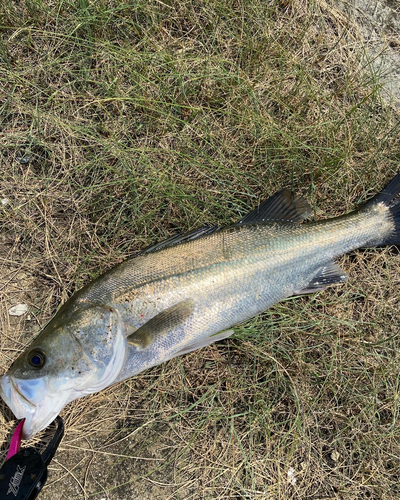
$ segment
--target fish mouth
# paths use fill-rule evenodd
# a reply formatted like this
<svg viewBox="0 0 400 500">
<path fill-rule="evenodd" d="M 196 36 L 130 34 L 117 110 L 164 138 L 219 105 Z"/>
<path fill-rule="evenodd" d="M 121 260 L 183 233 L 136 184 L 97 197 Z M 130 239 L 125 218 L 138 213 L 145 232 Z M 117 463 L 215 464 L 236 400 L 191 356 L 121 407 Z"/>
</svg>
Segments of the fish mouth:
<svg viewBox="0 0 400 500">
<path fill-rule="evenodd" d="M 25 419 L 22 434 L 22 439 L 29 439 L 37 433 L 48 426 L 56 417 L 61 410 L 65 403 L 63 398 L 62 402 L 58 401 L 56 402 L 47 395 L 42 397 L 36 404 L 27 397 L 30 391 L 28 386 L 24 388 L 24 380 L 15 380 L 7 375 L 3 375 L 0 379 L 0 395 L 17 419 Z M 45 393 L 43 386 L 41 393 Z"/>
<path fill-rule="evenodd" d="M 25 418 L 27 413 L 31 413 L 35 411 L 35 407 L 19 390 L 18 386 L 14 382 L 12 378 L 7 375 L 3 375 L 0 379 L 0 397 L 4 400 L 11 410 L 17 419 Z"/>
</svg>

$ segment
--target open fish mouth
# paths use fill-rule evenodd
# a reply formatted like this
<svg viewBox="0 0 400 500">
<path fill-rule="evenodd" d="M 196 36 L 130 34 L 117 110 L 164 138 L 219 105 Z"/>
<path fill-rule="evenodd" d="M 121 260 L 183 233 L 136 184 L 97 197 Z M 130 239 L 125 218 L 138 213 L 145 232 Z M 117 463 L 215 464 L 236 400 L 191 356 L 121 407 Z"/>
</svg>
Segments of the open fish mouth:
<svg viewBox="0 0 400 500">
<path fill-rule="evenodd" d="M 41 401 L 36 403 L 27 398 L 34 393 L 39 394 L 44 392 L 37 389 L 39 385 L 43 386 L 42 382 L 38 381 L 34 387 L 29 387 L 24 380 L 17 381 L 4 374 L 0 379 L 0 395 L 18 420 L 25 419 L 22 435 L 22 439 L 29 439 L 38 432 L 46 427 L 54 420 L 65 403 L 64 400 L 57 403 L 48 396 L 42 397 Z"/>
<path fill-rule="evenodd" d="M 26 418 L 27 414 L 34 413 L 35 409 L 35 405 L 28 400 L 20 391 L 18 387 L 10 377 L 4 374 L 0 379 L 0 395 L 9 407 L 16 417 L 18 419 Z"/>
</svg>

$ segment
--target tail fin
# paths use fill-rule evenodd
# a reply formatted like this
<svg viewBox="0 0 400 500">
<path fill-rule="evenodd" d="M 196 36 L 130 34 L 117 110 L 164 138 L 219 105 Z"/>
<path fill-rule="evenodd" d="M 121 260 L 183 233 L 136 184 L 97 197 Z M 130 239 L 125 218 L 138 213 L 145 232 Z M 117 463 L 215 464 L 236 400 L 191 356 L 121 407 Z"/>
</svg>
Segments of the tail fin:
<svg viewBox="0 0 400 500">
<path fill-rule="evenodd" d="M 389 208 L 389 212 L 394 225 L 393 231 L 388 238 L 379 243 L 382 245 L 388 245 L 392 244 L 396 245 L 400 245 L 400 172 L 394 178 L 387 186 L 387 187 L 371 199 L 365 206 L 366 208 L 370 208 L 374 205 L 382 203 L 384 205 Z"/>
</svg>

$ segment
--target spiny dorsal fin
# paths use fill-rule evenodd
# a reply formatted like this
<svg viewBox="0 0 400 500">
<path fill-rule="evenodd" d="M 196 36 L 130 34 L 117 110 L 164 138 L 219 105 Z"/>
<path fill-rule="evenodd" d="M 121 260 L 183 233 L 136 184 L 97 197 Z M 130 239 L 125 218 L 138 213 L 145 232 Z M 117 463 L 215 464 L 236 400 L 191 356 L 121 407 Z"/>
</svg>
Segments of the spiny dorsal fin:
<svg viewBox="0 0 400 500">
<path fill-rule="evenodd" d="M 161 312 L 147 322 L 127 337 L 127 343 L 136 346 L 140 350 L 144 349 L 151 345 L 161 337 L 165 336 L 185 321 L 192 313 L 194 309 L 194 303 L 193 299 L 187 299 Z"/>
<path fill-rule="evenodd" d="M 338 264 L 334 262 L 331 262 L 326 265 L 318 269 L 315 275 L 307 286 L 303 290 L 296 291 L 294 295 L 313 293 L 320 291 L 332 284 L 346 281 L 348 277 L 346 273 L 342 270 Z"/>
<path fill-rule="evenodd" d="M 299 222 L 311 215 L 312 211 L 307 201 L 302 198 L 292 194 L 292 192 L 288 189 L 283 189 L 276 193 L 263 202 L 254 210 L 245 216 L 239 221 L 235 225 L 249 224 L 267 222 Z"/>
<path fill-rule="evenodd" d="M 219 227 L 215 225 L 216 226 L 204 226 L 186 233 L 182 234 L 175 235 L 163 241 L 150 246 L 140 251 L 138 255 L 149 253 L 155 251 L 189 241 L 193 240 L 212 233 L 219 229 Z"/>
</svg>

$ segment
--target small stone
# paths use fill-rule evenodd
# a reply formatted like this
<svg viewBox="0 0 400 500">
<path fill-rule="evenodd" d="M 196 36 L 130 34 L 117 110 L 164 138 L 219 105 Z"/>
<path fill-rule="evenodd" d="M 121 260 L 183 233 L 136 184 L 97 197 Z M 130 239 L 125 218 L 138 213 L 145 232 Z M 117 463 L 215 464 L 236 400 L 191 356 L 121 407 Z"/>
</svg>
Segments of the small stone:
<svg viewBox="0 0 400 500">
<path fill-rule="evenodd" d="M 20 156 L 16 159 L 18 160 L 20 164 L 24 165 L 29 163 L 31 158 L 30 155 L 23 155 L 25 156 Z"/>
<path fill-rule="evenodd" d="M 9 311 L 8 311 L 10 316 L 20 316 L 24 314 L 28 311 L 28 305 L 26 304 L 17 304 L 9 309 Z"/>
<path fill-rule="evenodd" d="M 335 449 L 331 454 L 331 459 L 336 462 L 339 460 L 340 456 L 340 455 Z"/>
<path fill-rule="evenodd" d="M 295 476 L 295 471 L 293 468 L 289 468 L 287 473 L 288 477 L 288 483 L 292 485 L 292 486 L 296 485 L 297 480 Z"/>
</svg>

